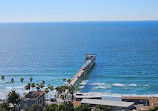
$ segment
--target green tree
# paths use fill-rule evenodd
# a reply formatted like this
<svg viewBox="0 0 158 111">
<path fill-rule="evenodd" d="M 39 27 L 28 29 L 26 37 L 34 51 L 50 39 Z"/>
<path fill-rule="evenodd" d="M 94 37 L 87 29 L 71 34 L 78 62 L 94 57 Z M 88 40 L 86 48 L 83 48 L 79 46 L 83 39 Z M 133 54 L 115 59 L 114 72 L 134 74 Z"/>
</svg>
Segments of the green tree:
<svg viewBox="0 0 158 111">
<path fill-rule="evenodd" d="M 39 86 L 41 89 L 45 86 L 41 83 L 40 82 Z"/>
<path fill-rule="evenodd" d="M 22 94 L 23 92 L 23 84 L 24 78 L 20 78 L 20 82 L 22 83 Z"/>
<path fill-rule="evenodd" d="M 61 96 L 64 91 L 65 93 L 66 87 L 67 86 L 59 86 L 55 88 L 57 92 L 57 96 L 59 97 L 60 95 L 60 98 L 64 96 L 65 95 Z"/>
<path fill-rule="evenodd" d="M 68 89 L 71 95 L 71 98 L 73 102 L 74 96 L 73 97 L 74 92 L 74 87 L 73 86 L 69 86 Z"/>
<path fill-rule="evenodd" d="M 155 107 L 148 110 L 149 111 L 158 111 L 158 106 L 155 106 Z"/>
<path fill-rule="evenodd" d="M 37 91 L 40 91 L 40 86 L 39 88 L 38 82 L 35 86 Z"/>
<path fill-rule="evenodd" d="M 35 88 L 35 83 L 33 83 L 31 84 L 32 90 L 33 91 L 34 86 Z"/>
<path fill-rule="evenodd" d="M 34 104 L 30 107 L 29 111 L 43 111 L 43 107 L 44 108 L 41 104 Z"/>
<path fill-rule="evenodd" d="M 47 87 L 51 92 L 52 90 L 53 92 L 54 88 L 52 85 L 48 84 Z"/>
<path fill-rule="evenodd" d="M 13 79 L 12 77 L 11 82 L 13 85 L 13 91 L 14 89 L 14 77 Z"/>
<path fill-rule="evenodd" d="M 8 111 L 10 108 L 9 109 L 9 104 L 7 102 L 3 102 L 0 106 L 2 106 L 0 107 Z M 0 109 L 0 111 L 1 111 L 1 110 Z"/>
<path fill-rule="evenodd" d="M 5 76 L 1 76 L 1 79 L 3 83 L 4 87 L 5 98 L 6 98 L 6 94 L 5 85 L 5 81 L 4 83 Z"/>
<path fill-rule="evenodd" d="M 71 79 L 68 79 L 67 82 L 70 83 L 71 81 Z"/>
<path fill-rule="evenodd" d="M 45 92 L 47 96 L 48 99 L 48 97 L 49 89 L 47 88 L 45 88 Z"/>
<path fill-rule="evenodd" d="M 63 82 L 65 83 L 66 86 L 65 80 L 66 82 L 66 78 L 63 78 Z"/>
<path fill-rule="evenodd" d="M 52 85 L 48 84 L 47 86 L 49 90 L 53 91 L 54 89 L 54 87 Z"/>
<path fill-rule="evenodd" d="M 74 108 L 72 102 L 68 101 L 66 102 L 64 102 L 59 105 L 57 109 L 57 111 L 74 111 Z"/>
<path fill-rule="evenodd" d="M 0 111 L 8 111 L 6 109 L 2 108 L 0 108 Z"/>
<path fill-rule="evenodd" d="M 47 87 L 49 88 L 51 85 L 52 84 L 48 84 Z"/>
<path fill-rule="evenodd" d="M 49 90 L 48 88 L 45 88 L 45 93 L 48 94 Z"/>
<path fill-rule="evenodd" d="M 26 90 L 29 90 L 30 93 L 30 89 L 31 85 L 29 82 L 25 87 Z"/>
<path fill-rule="evenodd" d="M 29 111 L 29 108 L 28 107 L 24 107 L 23 110 L 24 111 Z"/>
<path fill-rule="evenodd" d="M 48 111 L 57 111 L 58 107 L 58 105 L 56 104 L 52 104 L 48 106 Z"/>
<path fill-rule="evenodd" d="M 113 111 L 113 109 L 109 107 L 107 107 L 103 105 L 97 105 L 95 106 L 96 110 L 97 111 Z"/>
<path fill-rule="evenodd" d="M 13 110 L 15 111 L 16 104 L 17 105 L 19 105 L 20 101 L 20 95 L 13 90 L 10 92 L 9 93 L 7 97 L 7 102 L 13 104 Z"/>
<path fill-rule="evenodd" d="M 48 107 L 44 107 L 43 110 L 44 111 L 48 111 Z"/>
<path fill-rule="evenodd" d="M 63 82 L 67 81 L 66 80 L 66 78 L 63 78 Z"/>
<path fill-rule="evenodd" d="M 30 81 L 32 84 L 33 79 L 31 76 Z"/>
<path fill-rule="evenodd" d="M 89 104 L 84 104 L 80 105 L 80 106 L 75 108 L 75 111 L 91 111 L 91 108 Z"/>
<path fill-rule="evenodd" d="M 44 79 L 42 82 L 43 86 L 45 83 Z"/>
</svg>

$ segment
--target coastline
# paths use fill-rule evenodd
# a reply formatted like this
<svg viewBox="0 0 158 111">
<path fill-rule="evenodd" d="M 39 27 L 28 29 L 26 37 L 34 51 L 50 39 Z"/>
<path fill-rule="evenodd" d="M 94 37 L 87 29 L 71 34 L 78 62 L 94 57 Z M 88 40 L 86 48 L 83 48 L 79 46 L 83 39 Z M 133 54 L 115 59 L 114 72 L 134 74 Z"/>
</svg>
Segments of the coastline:
<svg viewBox="0 0 158 111">
<path fill-rule="evenodd" d="M 112 94 L 100 93 L 102 94 L 102 99 L 105 100 L 121 101 L 121 97 L 125 96 L 128 97 L 158 97 L 158 94 L 148 95 L 144 95 L 146 94 L 142 95 L 130 94 L 118 94 L 110 93 Z M 4 92 L 0 92 L 0 100 L 5 99 L 5 95 Z M 52 95 L 55 94 L 55 91 L 54 91 L 50 93 L 49 96 L 50 98 L 55 96 Z M 95 93 L 99 93 L 101 92 L 93 92 Z M 82 92 L 77 92 L 80 93 L 84 93 Z M 93 93 L 91 92 L 86 92 L 89 93 Z M 20 93 L 20 91 L 17 92 Z"/>
</svg>

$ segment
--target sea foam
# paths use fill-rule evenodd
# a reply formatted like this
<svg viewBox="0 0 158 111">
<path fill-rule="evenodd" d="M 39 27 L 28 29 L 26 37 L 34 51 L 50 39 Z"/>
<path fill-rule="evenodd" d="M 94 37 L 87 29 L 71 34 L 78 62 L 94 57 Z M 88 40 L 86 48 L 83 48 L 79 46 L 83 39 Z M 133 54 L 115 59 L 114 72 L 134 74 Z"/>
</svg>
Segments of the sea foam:
<svg viewBox="0 0 158 111">
<path fill-rule="evenodd" d="M 111 88 L 111 86 L 107 84 L 103 83 L 96 82 L 98 83 L 94 83 L 90 85 L 97 86 L 92 89 L 106 89 Z"/>
<path fill-rule="evenodd" d="M 124 87 L 125 86 L 137 86 L 137 84 L 127 84 L 115 83 L 116 84 L 112 84 L 112 86 Z"/>
</svg>

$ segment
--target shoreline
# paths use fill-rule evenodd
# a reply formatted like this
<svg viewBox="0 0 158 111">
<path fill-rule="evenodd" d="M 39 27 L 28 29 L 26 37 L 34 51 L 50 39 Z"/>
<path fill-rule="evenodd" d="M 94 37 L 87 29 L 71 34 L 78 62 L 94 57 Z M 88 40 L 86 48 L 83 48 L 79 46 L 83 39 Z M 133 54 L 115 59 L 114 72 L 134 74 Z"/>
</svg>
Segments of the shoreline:
<svg viewBox="0 0 158 111">
<path fill-rule="evenodd" d="M 122 97 L 124 96 L 129 97 L 158 97 L 158 94 L 148 95 L 144 95 L 146 94 L 142 95 L 130 94 L 121 94 L 123 95 L 119 94 L 113 94 L 115 93 L 111 94 L 101 93 L 102 94 L 102 99 L 105 100 L 109 100 L 118 101 L 122 101 L 121 98 Z M 5 98 L 5 94 L 2 92 L 0 92 L 0 100 L 4 100 Z M 50 98 L 54 96 L 52 94 L 54 93 L 50 93 L 49 96 Z M 99 93 L 101 92 L 92 92 L 95 93 Z M 85 92 L 88 93 L 93 93 L 91 92 Z M 84 92 L 80 92 L 78 93 L 82 93 Z"/>
</svg>

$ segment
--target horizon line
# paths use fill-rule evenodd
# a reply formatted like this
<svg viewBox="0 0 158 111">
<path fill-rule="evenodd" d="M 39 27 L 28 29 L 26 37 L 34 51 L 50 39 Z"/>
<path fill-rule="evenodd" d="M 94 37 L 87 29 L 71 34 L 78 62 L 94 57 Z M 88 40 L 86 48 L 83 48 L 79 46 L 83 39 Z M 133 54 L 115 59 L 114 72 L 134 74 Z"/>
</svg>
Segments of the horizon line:
<svg viewBox="0 0 158 111">
<path fill-rule="evenodd" d="M 139 22 L 143 21 L 141 22 L 148 21 L 158 21 L 158 20 L 106 20 L 108 21 L 104 20 L 106 21 L 24 21 L 23 22 L 21 21 L 12 22 L 14 21 L 3 22 L 0 22 L 1 23 L 65 23 L 78 22 Z"/>
</svg>

